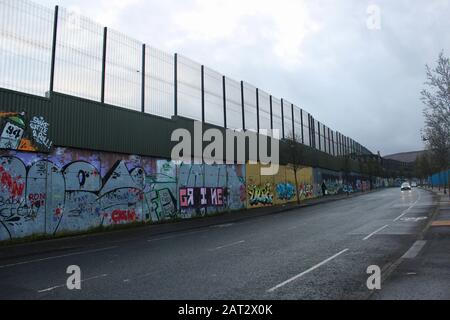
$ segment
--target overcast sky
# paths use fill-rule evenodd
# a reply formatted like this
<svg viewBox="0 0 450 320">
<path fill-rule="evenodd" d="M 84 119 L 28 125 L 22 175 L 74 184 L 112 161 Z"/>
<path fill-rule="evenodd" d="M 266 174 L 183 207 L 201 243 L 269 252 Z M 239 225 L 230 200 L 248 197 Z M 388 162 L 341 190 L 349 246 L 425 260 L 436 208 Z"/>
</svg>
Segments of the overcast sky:
<svg viewBox="0 0 450 320">
<path fill-rule="evenodd" d="M 278 97 L 286 99 L 313 114 L 317 120 L 363 144 L 374 152 L 381 151 L 381 155 L 423 149 L 419 131 L 423 127 L 422 106 L 419 93 L 425 80 L 425 64 L 433 65 L 441 49 L 450 56 L 450 0 L 414 0 L 378 1 L 345 0 L 339 1 L 259 0 L 34 0 L 46 6 L 60 5 L 88 16 L 100 23 L 167 52 L 177 52 L 235 79 L 244 80 Z"/>
</svg>

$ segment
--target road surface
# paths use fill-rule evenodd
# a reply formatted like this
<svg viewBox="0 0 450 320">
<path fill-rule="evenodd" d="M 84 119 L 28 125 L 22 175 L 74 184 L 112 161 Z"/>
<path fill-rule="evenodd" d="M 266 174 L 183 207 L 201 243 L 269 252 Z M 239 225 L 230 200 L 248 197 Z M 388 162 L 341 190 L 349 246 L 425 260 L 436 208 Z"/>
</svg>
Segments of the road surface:
<svg viewBox="0 0 450 320">
<path fill-rule="evenodd" d="M 55 246 L 60 240 L 0 249 L 0 299 L 368 299 L 374 293 L 367 288 L 367 267 L 377 265 L 385 272 L 413 246 L 432 215 L 435 202 L 432 193 L 418 189 L 404 193 L 395 188 L 277 214 L 271 214 L 236 222 L 153 236 L 147 235 L 143 229 L 131 230 L 109 234 L 104 236 L 84 237 L 61 241 L 61 247 Z M 81 270 L 81 290 L 69 290 L 65 284 L 69 275 L 65 272 L 70 265 L 78 265 Z M 36 248 L 25 254 L 18 254 L 28 247 Z"/>
</svg>

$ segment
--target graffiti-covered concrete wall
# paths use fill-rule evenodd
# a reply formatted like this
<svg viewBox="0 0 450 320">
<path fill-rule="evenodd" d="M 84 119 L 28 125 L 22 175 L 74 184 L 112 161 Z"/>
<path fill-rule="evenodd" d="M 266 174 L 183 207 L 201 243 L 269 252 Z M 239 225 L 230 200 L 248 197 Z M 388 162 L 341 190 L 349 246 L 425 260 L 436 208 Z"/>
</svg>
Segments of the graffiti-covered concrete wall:
<svg viewBox="0 0 450 320">
<path fill-rule="evenodd" d="M 58 233 L 84 231 L 101 226 L 107 226 L 137 222 L 168 220 L 178 218 L 186 218 L 245 208 L 246 201 L 245 180 L 245 166 L 233 165 L 212 166 L 208 165 L 176 165 L 168 160 L 137 156 L 63 148 L 56 148 L 49 154 L 33 153 L 8 150 L 0 150 L 0 240 L 5 240 L 40 234 L 54 235 Z"/>
<path fill-rule="evenodd" d="M 277 175 L 273 176 L 260 176 L 261 165 L 257 164 L 246 166 L 247 196 L 247 208 L 256 208 L 264 206 L 279 205 L 297 201 L 297 195 L 295 174 L 292 166 L 281 166 Z M 300 200 L 305 200 L 314 198 L 321 195 L 315 189 L 314 170 L 312 167 L 302 167 L 297 170 L 298 193 Z"/>
<path fill-rule="evenodd" d="M 300 201 L 311 199 L 324 196 L 367 191 L 371 188 L 368 180 L 354 174 L 349 174 L 346 178 L 343 173 L 318 168 L 306 167 L 299 167 L 296 174 L 291 166 L 281 166 L 277 175 L 273 176 L 260 176 L 260 164 L 246 165 L 247 197 L 247 208 L 256 208 L 260 207 L 284 204 L 297 201 L 297 191 Z M 297 185 L 296 182 L 295 175 L 297 175 Z M 380 187 L 383 186 L 380 181 Z"/>
<path fill-rule="evenodd" d="M 0 150 L 0 241 L 35 235 L 53 235 L 72 232 L 83 232 L 94 228 L 141 222 L 153 222 L 206 216 L 228 211 L 284 204 L 297 201 L 297 193 L 301 201 L 327 195 L 369 190 L 370 184 L 356 175 L 350 175 L 346 178 L 339 172 L 309 167 L 300 167 L 295 175 L 292 166 L 281 166 L 277 176 L 262 176 L 260 165 L 228 165 L 180 164 L 168 160 L 141 156 L 57 147 L 47 154 L 14 150 Z"/>
</svg>

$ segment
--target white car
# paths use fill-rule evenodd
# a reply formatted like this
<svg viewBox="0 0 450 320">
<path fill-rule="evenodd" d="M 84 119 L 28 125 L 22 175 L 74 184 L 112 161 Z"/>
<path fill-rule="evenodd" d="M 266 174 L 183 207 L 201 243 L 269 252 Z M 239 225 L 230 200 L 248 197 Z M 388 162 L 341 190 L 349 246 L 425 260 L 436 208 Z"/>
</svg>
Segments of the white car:
<svg viewBox="0 0 450 320">
<path fill-rule="evenodd" d="M 417 182 L 412 182 L 411 185 L 412 188 L 417 188 L 418 184 L 417 186 Z"/>
<path fill-rule="evenodd" d="M 411 189 L 412 189 L 410 184 L 407 182 L 406 182 L 402 184 L 401 187 L 401 191 L 411 191 Z"/>
</svg>

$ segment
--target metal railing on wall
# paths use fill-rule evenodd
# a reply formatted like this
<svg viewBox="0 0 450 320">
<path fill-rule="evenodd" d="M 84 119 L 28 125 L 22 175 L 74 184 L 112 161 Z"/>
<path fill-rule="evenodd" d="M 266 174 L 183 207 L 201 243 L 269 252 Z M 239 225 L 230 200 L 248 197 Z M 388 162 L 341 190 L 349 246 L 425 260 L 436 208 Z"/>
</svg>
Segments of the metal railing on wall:
<svg viewBox="0 0 450 320">
<path fill-rule="evenodd" d="M 370 153 L 367 149 L 348 137 L 330 129 L 312 117 L 309 113 L 284 99 L 280 99 L 244 81 L 236 81 L 178 54 L 172 55 L 154 48 L 118 32 L 102 26 L 87 18 L 57 6 L 53 10 L 33 3 L 28 0 L 0 0 L 0 17 L 2 22 L 0 26 L 0 87 L 42 96 L 57 92 L 168 118 L 181 116 L 234 130 L 250 130 L 261 132 L 265 129 L 278 129 L 282 138 L 296 137 L 303 144 L 335 156 L 353 153 Z"/>
</svg>

